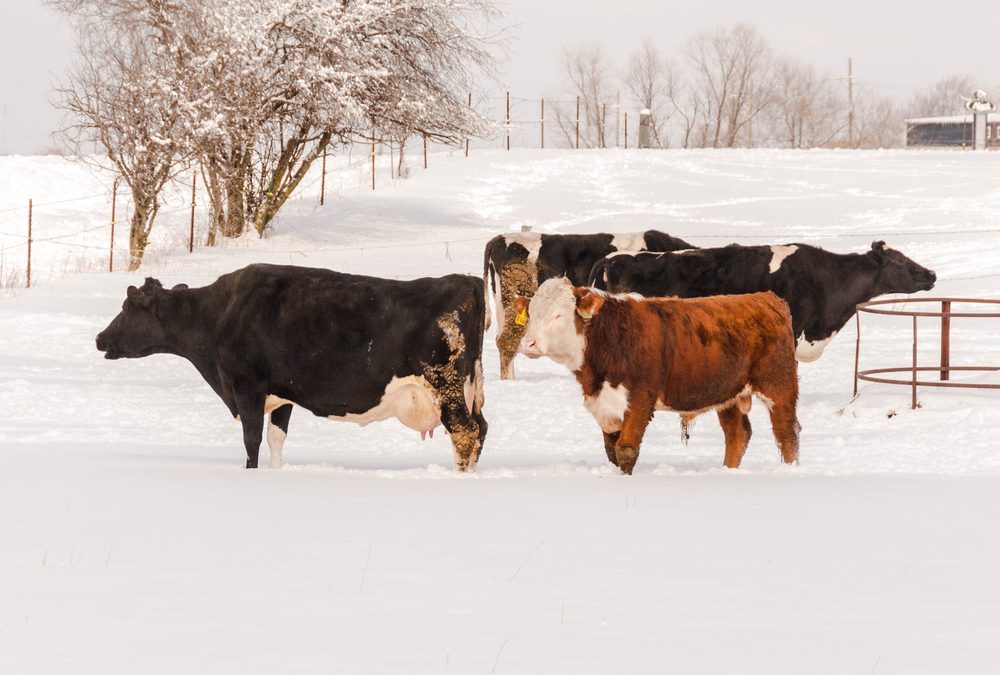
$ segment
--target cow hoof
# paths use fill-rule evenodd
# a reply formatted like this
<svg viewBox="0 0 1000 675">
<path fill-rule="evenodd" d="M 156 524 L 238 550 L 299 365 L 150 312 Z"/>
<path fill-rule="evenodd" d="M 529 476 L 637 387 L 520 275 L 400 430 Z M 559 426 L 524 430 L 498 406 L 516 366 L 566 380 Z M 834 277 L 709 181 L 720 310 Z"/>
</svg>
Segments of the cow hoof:
<svg viewBox="0 0 1000 675">
<path fill-rule="evenodd" d="M 617 463 L 623 474 L 631 475 L 639 454 L 638 448 L 630 446 L 621 446 L 616 449 Z"/>
</svg>

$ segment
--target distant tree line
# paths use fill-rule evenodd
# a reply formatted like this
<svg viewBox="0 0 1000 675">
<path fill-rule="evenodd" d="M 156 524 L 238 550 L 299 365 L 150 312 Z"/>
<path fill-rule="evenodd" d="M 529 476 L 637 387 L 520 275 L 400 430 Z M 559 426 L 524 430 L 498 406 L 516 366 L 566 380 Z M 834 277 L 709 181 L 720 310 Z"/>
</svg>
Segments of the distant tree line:
<svg viewBox="0 0 1000 675">
<path fill-rule="evenodd" d="M 884 148 L 901 144 L 904 118 L 909 117 L 955 114 L 961 112 L 961 95 L 970 95 L 978 86 L 968 76 L 950 76 L 919 92 L 908 102 L 855 79 L 850 94 L 846 74 L 831 76 L 796 58 L 777 54 L 754 25 L 740 24 L 699 34 L 684 44 L 675 58 L 667 57 L 653 41 L 646 39 L 631 57 L 623 73 L 618 73 L 598 44 L 581 45 L 563 50 L 565 93 L 580 97 L 580 147 L 607 147 L 604 135 L 614 122 L 603 118 L 622 90 L 636 107 L 650 109 L 652 117 L 652 140 L 654 147 L 704 148 L 762 147 L 789 148 Z M 554 110 L 566 145 L 576 145 L 576 109 L 562 95 Z"/>
<path fill-rule="evenodd" d="M 490 74 L 494 63 L 491 40 L 485 36 L 497 12 L 492 0 L 98 0 L 49 0 L 50 4 L 71 16 L 79 33 L 79 56 L 59 91 L 59 104 L 70 116 L 64 139 L 73 147 L 95 142 L 131 191 L 133 206 L 130 225 L 130 270 L 140 265 L 160 203 L 160 191 L 182 171 L 196 166 L 207 188 L 210 211 L 209 244 L 253 230 L 262 236 L 316 159 L 355 138 L 404 138 L 416 134 L 445 144 L 491 133 L 495 126 L 467 106 L 466 96 L 483 73 Z"/>
</svg>

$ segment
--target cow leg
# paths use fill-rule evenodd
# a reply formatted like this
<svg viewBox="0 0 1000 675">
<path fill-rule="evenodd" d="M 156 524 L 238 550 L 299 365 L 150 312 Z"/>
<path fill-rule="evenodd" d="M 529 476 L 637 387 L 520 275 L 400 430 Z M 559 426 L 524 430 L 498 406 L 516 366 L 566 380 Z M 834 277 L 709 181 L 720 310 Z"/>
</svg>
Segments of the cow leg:
<svg viewBox="0 0 1000 675">
<path fill-rule="evenodd" d="M 488 429 L 488 424 L 481 411 L 477 409 L 474 414 L 474 419 L 478 427 L 478 443 L 475 450 L 475 462 L 477 465 Z"/>
<path fill-rule="evenodd" d="M 616 463 L 624 474 L 631 475 L 639 454 L 640 445 L 646 429 L 653 416 L 654 408 L 654 400 L 650 397 L 637 396 L 633 394 L 628 403 L 628 407 L 625 412 L 621 430 L 615 447 Z"/>
<path fill-rule="evenodd" d="M 517 354 L 521 339 L 526 331 L 525 327 L 517 325 L 510 317 L 513 311 L 509 309 L 505 314 L 505 322 L 497 335 L 496 342 L 500 358 L 500 372 L 502 380 L 515 380 L 513 361 Z"/>
<path fill-rule="evenodd" d="M 282 465 L 282 450 L 287 434 L 290 416 L 293 407 L 290 403 L 277 408 L 270 413 L 266 439 L 270 453 L 270 469 L 280 469 Z"/>
<path fill-rule="evenodd" d="M 443 425 L 449 434 L 453 445 L 453 469 L 459 472 L 474 471 L 476 467 L 481 448 L 481 443 L 485 435 L 485 426 L 481 428 L 479 422 L 470 415 L 463 397 L 447 399 L 442 402 L 441 419 Z"/>
<path fill-rule="evenodd" d="M 512 350 L 507 347 L 509 341 L 509 337 L 505 327 L 501 327 L 496 339 L 496 345 L 498 349 L 500 364 L 500 374 L 501 380 L 511 380 L 515 379 L 513 365 L 513 360 L 516 355 L 516 350 Z"/>
<path fill-rule="evenodd" d="M 770 410 L 772 429 L 783 460 L 787 464 L 798 462 L 799 446 L 799 432 L 801 428 L 797 420 L 795 401 L 787 396 L 783 399 L 773 400 Z"/>
<path fill-rule="evenodd" d="M 725 435 L 726 444 L 724 465 L 729 468 L 738 468 L 748 446 L 752 432 L 751 426 L 748 416 L 742 411 L 738 405 L 731 405 L 724 408 L 717 409 L 717 414 Z"/>
<path fill-rule="evenodd" d="M 261 388 L 250 385 L 235 385 L 234 390 L 234 396 L 239 417 L 242 425 L 245 447 L 247 455 L 246 468 L 257 468 L 260 444 L 262 440 L 264 421 L 264 406 L 265 394 Z"/>
<path fill-rule="evenodd" d="M 506 262 L 499 271 L 500 281 L 500 296 L 499 301 L 502 306 L 502 321 L 498 328 L 496 342 L 500 355 L 501 380 L 514 380 L 513 361 L 517 353 L 521 339 L 526 331 L 526 326 L 517 324 L 513 304 L 518 296 L 532 296 L 538 287 L 538 270 L 534 263 Z"/>
<path fill-rule="evenodd" d="M 607 433 L 602 431 L 604 439 L 604 444 L 607 456 L 610 462 L 616 466 L 618 466 L 618 462 L 616 454 L 616 444 L 619 438 L 620 432 Z"/>
</svg>

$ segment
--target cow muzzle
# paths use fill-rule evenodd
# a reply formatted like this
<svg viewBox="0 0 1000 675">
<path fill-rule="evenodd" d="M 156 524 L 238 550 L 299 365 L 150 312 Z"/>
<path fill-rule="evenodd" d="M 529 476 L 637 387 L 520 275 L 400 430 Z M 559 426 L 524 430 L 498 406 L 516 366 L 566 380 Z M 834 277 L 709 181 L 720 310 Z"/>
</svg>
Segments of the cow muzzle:
<svg viewBox="0 0 1000 675">
<path fill-rule="evenodd" d="M 530 358 L 536 359 L 541 357 L 542 354 L 538 346 L 537 340 L 526 336 L 519 342 L 519 352 Z"/>
<path fill-rule="evenodd" d="M 116 354 L 112 351 L 108 340 L 103 332 L 96 336 L 95 341 L 97 350 L 104 353 L 106 359 L 115 359 L 120 358 L 120 355 Z"/>
</svg>

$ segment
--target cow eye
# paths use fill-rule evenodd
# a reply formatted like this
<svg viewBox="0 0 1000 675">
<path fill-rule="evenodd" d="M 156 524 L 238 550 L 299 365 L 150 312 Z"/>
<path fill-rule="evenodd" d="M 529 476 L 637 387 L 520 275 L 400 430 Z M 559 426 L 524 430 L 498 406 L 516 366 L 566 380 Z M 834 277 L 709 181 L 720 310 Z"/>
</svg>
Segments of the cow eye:
<svg viewBox="0 0 1000 675">
<path fill-rule="evenodd" d="M 556 319 L 558 319 L 562 317 L 562 313 L 561 312 L 557 312 L 554 316 L 553 318 Z"/>
</svg>

